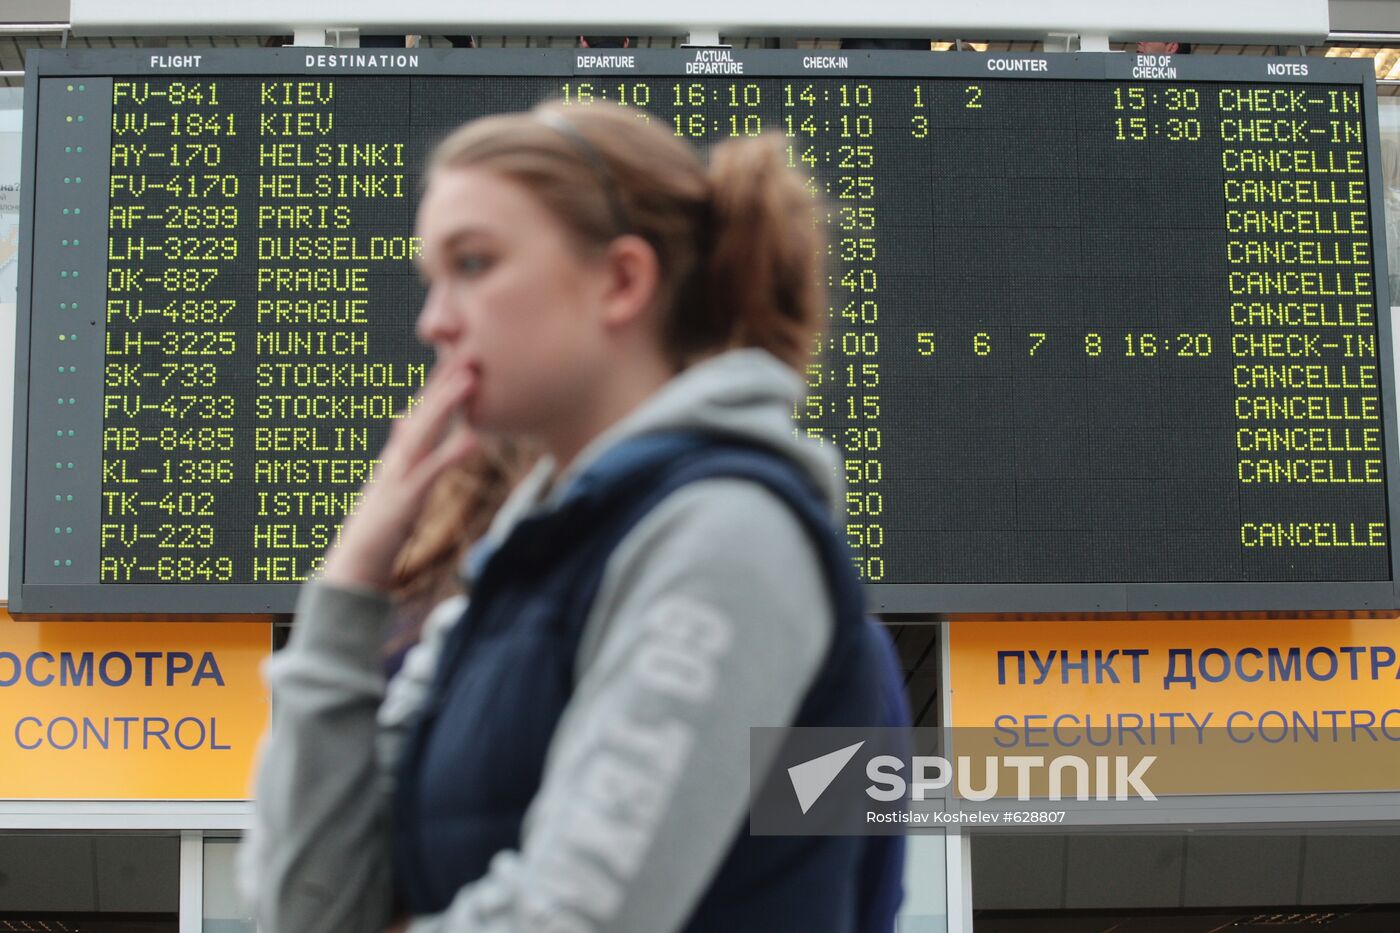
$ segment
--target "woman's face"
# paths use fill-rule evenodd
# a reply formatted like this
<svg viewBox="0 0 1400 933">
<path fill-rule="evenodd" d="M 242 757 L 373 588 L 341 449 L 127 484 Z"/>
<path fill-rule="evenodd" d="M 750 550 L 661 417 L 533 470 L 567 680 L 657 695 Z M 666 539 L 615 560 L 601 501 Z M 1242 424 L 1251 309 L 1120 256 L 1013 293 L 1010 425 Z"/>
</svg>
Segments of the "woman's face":
<svg viewBox="0 0 1400 933">
<path fill-rule="evenodd" d="M 417 231 L 422 241 L 421 268 L 429 291 L 417 324 L 418 337 L 436 351 L 437 367 L 465 373 L 472 379 L 463 411 L 473 428 L 490 433 L 531 435 L 546 438 L 568 431 L 571 421 L 586 421 L 588 408 L 615 355 L 605 324 L 609 286 L 606 263 L 581 253 L 562 224 L 523 185 L 481 168 L 449 168 L 434 172 L 418 211 Z"/>
</svg>

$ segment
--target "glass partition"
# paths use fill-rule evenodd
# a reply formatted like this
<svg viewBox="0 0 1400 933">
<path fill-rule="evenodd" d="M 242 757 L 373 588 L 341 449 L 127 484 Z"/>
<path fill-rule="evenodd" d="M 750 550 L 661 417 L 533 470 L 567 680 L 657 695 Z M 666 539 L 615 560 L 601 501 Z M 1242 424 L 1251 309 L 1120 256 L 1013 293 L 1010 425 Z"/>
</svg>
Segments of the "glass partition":
<svg viewBox="0 0 1400 933">
<path fill-rule="evenodd" d="M 255 933 L 255 924 L 238 898 L 235 880 L 235 856 L 239 839 L 233 838 L 206 838 L 204 842 L 202 914 L 202 933 Z"/>
<path fill-rule="evenodd" d="M 912 834 L 907 837 L 904 898 L 895 933 L 948 933 L 947 901 L 946 838 L 941 834 Z"/>
</svg>

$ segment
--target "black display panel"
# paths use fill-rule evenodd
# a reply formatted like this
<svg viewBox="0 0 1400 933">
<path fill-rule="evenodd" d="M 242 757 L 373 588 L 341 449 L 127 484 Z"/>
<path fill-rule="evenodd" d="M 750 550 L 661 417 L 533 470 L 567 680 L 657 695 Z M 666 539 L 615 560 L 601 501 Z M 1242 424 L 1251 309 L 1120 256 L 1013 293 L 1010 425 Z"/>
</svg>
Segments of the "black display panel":
<svg viewBox="0 0 1400 933">
<path fill-rule="evenodd" d="M 1394 406 L 1373 77 L 1366 62 L 1173 56 L 737 52 L 415 52 L 282 50 L 263 52 L 34 54 L 29 79 L 12 604 L 17 611 L 285 611 L 353 505 L 391 421 L 410 405 L 430 362 L 412 332 L 420 300 L 412 225 L 425 154 L 462 121 L 559 97 L 575 108 L 611 100 L 703 148 L 732 137 L 775 132 L 819 199 L 830 244 L 830 334 L 806 370 L 808 393 L 794 409 L 794 432 L 835 448 L 849 487 L 844 530 L 877 609 L 889 612 L 1366 609 L 1396 606 L 1387 473 L 1394 462 Z"/>
</svg>

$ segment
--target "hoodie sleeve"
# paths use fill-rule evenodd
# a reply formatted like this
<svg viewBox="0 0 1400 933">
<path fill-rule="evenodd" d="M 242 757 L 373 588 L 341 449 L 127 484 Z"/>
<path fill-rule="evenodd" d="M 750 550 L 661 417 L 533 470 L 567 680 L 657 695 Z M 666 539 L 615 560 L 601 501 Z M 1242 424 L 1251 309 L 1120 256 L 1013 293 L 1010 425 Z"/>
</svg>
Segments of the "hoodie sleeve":
<svg viewBox="0 0 1400 933">
<path fill-rule="evenodd" d="M 264 674 L 272 693 L 272 718 L 260 752 L 255 781 L 252 823 L 238 854 L 239 886 L 244 900 L 252 909 L 259 929 L 271 933 L 381 933 L 389 922 L 392 901 L 388 807 L 391 769 L 407 722 L 426 694 L 439 648 L 448 627 L 459 617 L 466 601 L 457 597 L 436 607 L 425 622 L 422 642 L 410 651 L 400 672 L 386 688 L 381 666 L 382 639 L 391 604 L 383 594 L 343 588 L 312 580 L 302 588 L 290 643 L 266 663 Z"/>
<path fill-rule="evenodd" d="M 835 619 L 819 557 L 796 516 L 770 492 L 743 480 L 715 479 L 695 483 L 668 497 L 625 539 L 610 559 L 580 647 L 578 686 L 554 734 L 541 787 L 527 814 L 520 850 L 499 852 L 485 877 L 461 889 L 448 910 L 414 919 L 410 933 L 670 933 L 681 928 L 746 824 L 749 783 L 749 727 L 790 723 L 830 644 Z"/>
</svg>

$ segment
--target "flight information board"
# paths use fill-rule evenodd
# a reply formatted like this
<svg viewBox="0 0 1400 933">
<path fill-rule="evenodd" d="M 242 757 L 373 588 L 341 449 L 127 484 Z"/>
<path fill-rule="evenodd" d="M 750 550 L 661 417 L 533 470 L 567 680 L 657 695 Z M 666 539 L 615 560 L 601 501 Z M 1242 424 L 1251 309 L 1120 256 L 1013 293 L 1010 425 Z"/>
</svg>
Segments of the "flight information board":
<svg viewBox="0 0 1400 933">
<path fill-rule="evenodd" d="M 412 333 L 421 297 L 412 224 L 427 151 L 461 121 L 554 98 L 580 110 L 607 100 L 702 148 L 727 139 L 775 132 L 817 200 L 829 242 L 830 333 L 807 367 L 793 432 L 835 449 L 847 486 L 844 531 L 876 608 L 888 612 L 1365 609 L 1396 606 L 1389 486 L 1396 445 L 1373 75 L 1368 61 L 1117 55 L 1004 55 L 726 50 L 489 52 L 290 49 L 271 51 L 34 53 L 27 82 L 24 255 L 16 441 L 13 606 L 20 611 L 286 611 L 373 473 L 389 423 L 411 407 L 431 361 Z"/>
</svg>

